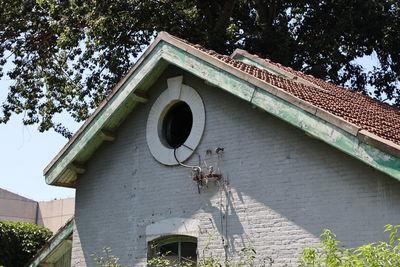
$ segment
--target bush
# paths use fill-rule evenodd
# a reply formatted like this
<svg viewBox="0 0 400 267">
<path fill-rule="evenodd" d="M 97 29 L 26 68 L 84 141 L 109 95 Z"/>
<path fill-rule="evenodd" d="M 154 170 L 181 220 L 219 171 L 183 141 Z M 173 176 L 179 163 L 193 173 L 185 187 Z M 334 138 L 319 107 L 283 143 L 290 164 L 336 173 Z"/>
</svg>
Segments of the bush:
<svg viewBox="0 0 400 267">
<path fill-rule="evenodd" d="M 238 261 L 234 262 L 233 258 L 223 259 L 221 256 L 205 255 L 199 258 L 197 264 L 190 261 L 186 261 L 182 263 L 178 264 L 174 263 L 167 257 L 168 253 L 160 255 L 151 259 L 147 262 L 146 266 L 151 267 L 164 267 L 168 266 L 173 267 L 224 267 L 263 267 L 272 266 L 273 261 L 271 258 L 267 257 L 260 259 L 256 259 L 256 251 L 251 248 L 243 248 L 238 254 Z M 119 258 L 112 254 L 112 250 L 108 247 L 104 247 L 101 255 L 96 253 L 92 254 L 94 262 L 103 267 L 131 267 L 134 265 L 124 265 L 119 262 Z"/>
<path fill-rule="evenodd" d="M 52 232 L 46 228 L 34 224 L 17 222 L 0 221 L 0 266 L 9 267 L 21 267 L 28 263 L 30 259 L 34 256 L 39 249 L 45 244 L 46 240 L 52 236 Z"/>
<path fill-rule="evenodd" d="M 321 235 L 322 240 L 318 247 L 307 247 L 303 249 L 302 254 L 298 259 L 298 266 L 303 267 L 345 267 L 368 266 L 377 267 L 400 266 L 400 235 L 399 233 L 400 225 L 385 225 L 385 232 L 389 233 L 388 242 L 382 242 L 366 244 L 359 247 L 347 249 L 338 247 L 341 242 L 336 240 L 336 236 L 329 230 L 325 229 Z M 205 247 L 197 262 L 197 267 L 231 267 L 272 266 L 274 262 L 270 257 L 265 257 L 260 259 L 256 259 L 256 251 L 251 248 L 245 248 L 236 255 L 239 260 L 235 262 L 232 258 L 225 259 L 220 256 L 214 256 L 210 253 L 209 242 Z M 127 267 L 118 263 L 119 259 L 111 254 L 111 250 L 107 248 L 103 251 L 105 256 L 96 256 L 94 259 L 97 264 L 103 267 Z M 175 265 L 171 264 L 166 255 L 160 255 L 149 260 L 147 266 L 151 266 L 162 267 L 169 266 L 190 267 L 194 265 L 189 262 L 179 265 Z"/>
<path fill-rule="evenodd" d="M 385 225 L 385 232 L 389 232 L 389 238 L 388 242 L 384 242 L 372 243 L 349 249 L 337 247 L 341 242 L 335 239 L 336 236 L 329 230 L 324 230 L 322 234 L 321 233 L 322 240 L 319 247 L 307 247 L 303 249 L 301 257 L 298 260 L 300 267 L 320 266 L 339 267 L 362 266 L 372 266 L 376 267 L 391 266 L 400 266 L 400 236 L 398 232 L 400 225 Z"/>
<path fill-rule="evenodd" d="M 160 254 L 148 260 L 146 266 L 149 267 L 164 267 L 168 266 L 173 267 L 250 267 L 264 267 L 271 266 L 275 262 L 269 257 L 257 257 L 256 251 L 252 248 L 244 248 L 236 254 L 234 258 L 227 258 L 220 256 L 213 255 L 210 246 L 213 234 L 209 234 L 208 241 L 199 256 L 196 263 L 190 260 L 186 259 L 180 263 L 174 263 L 168 257 L 169 252 L 164 254 Z M 111 248 L 105 247 L 100 255 L 96 253 L 92 254 L 94 262 L 103 267 L 131 267 L 134 265 L 123 265 L 119 262 L 119 258 L 112 254 Z"/>
</svg>

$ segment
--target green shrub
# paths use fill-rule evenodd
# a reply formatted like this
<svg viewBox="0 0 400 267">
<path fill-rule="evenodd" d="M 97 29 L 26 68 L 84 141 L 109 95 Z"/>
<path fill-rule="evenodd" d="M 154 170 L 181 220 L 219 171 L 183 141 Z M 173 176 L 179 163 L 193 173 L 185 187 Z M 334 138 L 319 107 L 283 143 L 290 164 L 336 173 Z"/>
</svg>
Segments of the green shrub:
<svg viewBox="0 0 400 267">
<path fill-rule="evenodd" d="M 213 238 L 213 234 L 209 234 L 208 241 L 199 256 L 196 263 L 187 259 L 180 263 L 173 263 L 168 257 L 169 251 L 165 254 L 160 254 L 148 260 L 146 266 L 151 267 L 195 267 L 193 266 L 200 267 L 264 267 L 271 266 L 275 262 L 269 257 L 257 257 L 256 251 L 252 248 L 244 248 L 236 254 L 234 258 L 227 258 L 220 256 L 213 255 L 210 245 Z M 112 254 L 111 248 L 105 247 L 100 255 L 96 253 L 92 254 L 94 262 L 103 267 L 131 267 L 134 265 L 124 265 L 119 262 L 119 258 Z"/>
<path fill-rule="evenodd" d="M 46 240 L 52 236 L 52 232 L 46 228 L 34 224 L 17 222 L 0 221 L 0 266 L 9 267 L 21 267 L 28 263 L 30 259 L 34 256 L 39 249 L 45 244 Z"/>
<path fill-rule="evenodd" d="M 188 261 L 178 264 L 172 263 L 170 259 L 168 259 L 168 253 L 155 257 L 151 259 L 147 262 L 146 266 L 151 267 L 164 267 L 168 266 L 173 267 L 224 267 L 263 267 L 272 266 L 273 260 L 268 257 L 263 258 L 259 260 L 256 259 L 256 251 L 251 248 L 243 248 L 238 254 L 238 259 L 236 263 L 232 258 L 224 259 L 223 257 L 210 255 L 200 257 L 197 263 L 195 263 Z M 134 265 L 124 265 L 119 262 L 119 258 L 112 254 L 112 249 L 105 247 L 100 255 L 96 253 L 92 254 L 93 258 L 93 261 L 102 267 L 131 267 Z M 207 247 L 205 250 L 209 250 Z"/>
<path fill-rule="evenodd" d="M 320 266 L 339 267 L 362 266 L 380 267 L 387 266 L 400 266 L 400 236 L 398 232 L 400 225 L 385 225 L 385 232 L 389 232 L 389 238 L 388 242 L 384 242 L 372 243 L 349 249 L 343 248 L 339 248 L 338 244 L 342 242 L 335 240 L 335 236 L 330 230 L 324 230 L 321 235 L 322 239 L 318 247 L 307 247 L 303 249 L 302 254 L 298 259 L 299 266 L 303 267 Z"/>
<path fill-rule="evenodd" d="M 321 235 L 322 240 L 318 246 L 314 247 L 307 247 L 303 249 L 302 254 L 298 259 L 298 266 L 303 267 L 353 267 L 360 266 L 377 267 L 400 266 L 400 235 L 399 233 L 400 225 L 385 225 L 385 232 L 388 232 L 388 242 L 384 242 L 372 243 L 349 249 L 339 247 L 341 241 L 337 241 L 335 235 L 329 230 L 325 229 Z M 231 267 L 272 266 L 274 262 L 270 257 L 265 257 L 256 260 L 256 251 L 251 248 L 245 248 L 236 255 L 236 262 L 232 258 L 224 259 L 223 257 L 212 255 L 208 243 L 199 257 L 197 263 L 196 267 Z M 111 254 L 110 248 L 103 250 L 104 256 L 96 256 L 94 259 L 96 263 L 103 267 L 124 267 L 119 263 L 119 259 Z M 165 267 L 166 266 L 179 266 L 171 264 L 166 255 L 160 255 L 149 260 L 147 266 Z M 194 265 L 189 262 L 182 264 L 178 267 L 190 267 Z"/>
</svg>

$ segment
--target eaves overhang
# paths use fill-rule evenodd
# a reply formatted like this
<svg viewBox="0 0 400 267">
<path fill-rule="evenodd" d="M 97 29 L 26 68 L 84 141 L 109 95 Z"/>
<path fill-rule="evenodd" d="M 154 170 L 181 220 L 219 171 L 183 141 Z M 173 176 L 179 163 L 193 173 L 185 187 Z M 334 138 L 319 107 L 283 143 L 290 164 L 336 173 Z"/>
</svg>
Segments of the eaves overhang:
<svg viewBox="0 0 400 267">
<path fill-rule="evenodd" d="M 146 91 L 157 79 L 167 65 L 172 64 L 204 80 L 209 84 L 222 89 L 277 117 L 302 130 L 307 134 L 328 144 L 390 176 L 400 180 L 400 146 L 392 142 L 377 136 L 345 120 L 292 95 L 278 87 L 270 84 L 224 62 L 166 33 L 162 32 L 124 78 L 118 84 L 112 92 L 55 158 L 44 171 L 47 184 L 74 187 L 78 175 L 85 172 L 85 163 L 99 146 L 102 142 L 114 140 L 117 128 L 137 104 L 146 103 Z M 248 57 L 247 64 L 258 63 L 253 59 Z M 237 53 L 242 57 L 246 57 L 245 53 Z M 299 81 L 309 85 L 309 81 Z M 280 73 L 289 77 L 287 73 Z"/>
<path fill-rule="evenodd" d="M 30 262 L 25 266 L 30 267 L 45 266 L 50 265 L 48 266 L 53 266 L 52 264 L 69 249 L 72 247 L 72 241 L 73 229 L 75 224 L 73 216 L 69 221 L 67 221 L 65 225 L 48 241 L 46 243 L 36 254 Z"/>
</svg>

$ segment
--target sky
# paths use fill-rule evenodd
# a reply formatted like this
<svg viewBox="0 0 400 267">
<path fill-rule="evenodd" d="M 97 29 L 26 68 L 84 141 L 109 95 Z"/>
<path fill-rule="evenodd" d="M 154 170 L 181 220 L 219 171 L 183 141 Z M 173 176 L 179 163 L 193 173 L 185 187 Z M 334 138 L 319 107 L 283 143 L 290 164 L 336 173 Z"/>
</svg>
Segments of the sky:
<svg viewBox="0 0 400 267">
<path fill-rule="evenodd" d="M 46 166 L 56 155 L 66 143 L 68 140 L 60 135 L 52 131 L 41 133 L 37 131 L 37 126 L 24 126 L 22 123 L 22 116 L 15 116 L 6 124 L 0 124 L 0 188 L 5 189 L 12 192 L 37 201 L 41 201 L 71 197 L 75 196 L 75 190 L 73 189 L 51 186 L 46 184 L 43 175 L 43 170 Z M 0 82 L 0 104 L 4 101 L 7 95 L 8 87 L 13 81 L 2 79 Z M 74 122 L 68 116 L 64 115 L 61 120 L 69 126 L 71 130 L 75 131 L 79 128 L 80 124 Z"/>
<path fill-rule="evenodd" d="M 22 115 L 15 116 L 6 124 L 0 124 L 0 188 L 37 201 L 43 201 L 66 198 L 75 196 L 75 189 L 46 185 L 43 170 L 66 144 L 68 140 L 52 130 L 42 133 L 39 132 L 36 125 L 26 126 L 22 124 Z M 57 122 L 61 122 L 65 126 L 73 133 L 77 131 L 84 122 L 78 123 L 65 113 L 57 117 Z M 14 82 L 5 75 L 0 80 L 0 105 L 6 100 L 8 89 Z M 145 51 L 147 47 L 143 47 L 143 50 L 138 54 L 136 58 L 131 58 L 132 62 L 136 62 Z M 3 72 L 5 73 L 13 67 L 10 61 L 4 67 Z"/>
<path fill-rule="evenodd" d="M 0 188 L 5 189 L 12 192 L 37 201 L 43 201 L 70 197 L 74 197 L 75 190 L 67 188 L 51 186 L 46 184 L 43 174 L 43 170 L 69 140 L 51 130 L 44 133 L 39 133 L 36 126 L 24 126 L 22 123 L 22 116 L 15 116 L 6 124 L 0 124 Z M 5 78 L 0 81 L 0 104 L 6 99 L 8 88 L 14 81 Z M 75 122 L 65 113 L 60 119 L 73 133 L 82 125 Z M 366 70 L 371 70 L 377 59 L 375 55 L 362 58 L 357 60 L 358 63 L 364 66 Z"/>
</svg>

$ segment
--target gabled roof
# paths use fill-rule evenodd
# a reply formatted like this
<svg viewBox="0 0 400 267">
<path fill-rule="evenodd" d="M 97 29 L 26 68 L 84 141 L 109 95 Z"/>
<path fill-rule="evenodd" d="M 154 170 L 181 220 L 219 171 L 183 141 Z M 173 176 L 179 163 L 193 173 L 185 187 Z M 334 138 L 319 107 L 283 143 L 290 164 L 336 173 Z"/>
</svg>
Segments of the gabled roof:
<svg viewBox="0 0 400 267">
<path fill-rule="evenodd" d="M 209 84 L 229 92 L 259 108 L 303 130 L 308 134 L 325 142 L 377 169 L 395 178 L 400 180 L 400 111 L 391 106 L 294 70 L 250 54 L 242 50 L 237 50 L 230 56 L 221 55 L 165 33 L 161 33 L 138 61 L 107 98 L 47 167 L 44 172 L 48 184 L 74 187 L 77 175 L 85 171 L 84 164 L 103 141 L 111 141 L 115 139 L 114 132 L 136 105 L 147 102 L 145 93 L 169 64 L 175 65 L 188 72 L 203 79 Z"/>
</svg>

